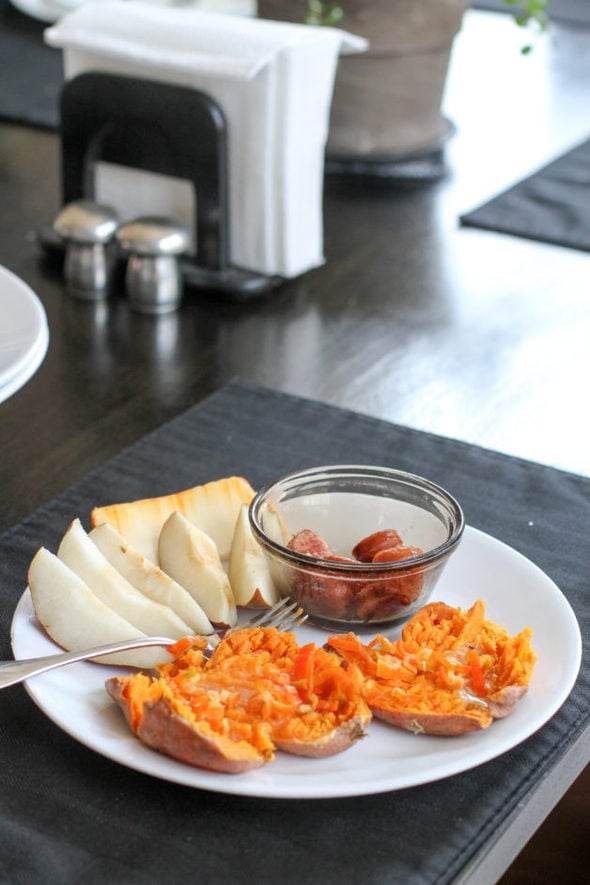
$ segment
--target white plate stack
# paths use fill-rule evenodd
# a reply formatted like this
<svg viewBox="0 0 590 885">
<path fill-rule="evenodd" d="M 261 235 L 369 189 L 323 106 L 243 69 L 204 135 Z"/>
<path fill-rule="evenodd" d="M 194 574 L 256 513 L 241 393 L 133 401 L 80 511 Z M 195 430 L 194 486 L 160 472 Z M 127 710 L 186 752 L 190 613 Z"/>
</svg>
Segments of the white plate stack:
<svg viewBox="0 0 590 885">
<path fill-rule="evenodd" d="M 0 403 L 18 391 L 33 375 L 42 363 L 48 348 L 49 334 L 45 311 L 37 296 L 22 280 L 4 268 L 0 266 Z"/>
</svg>

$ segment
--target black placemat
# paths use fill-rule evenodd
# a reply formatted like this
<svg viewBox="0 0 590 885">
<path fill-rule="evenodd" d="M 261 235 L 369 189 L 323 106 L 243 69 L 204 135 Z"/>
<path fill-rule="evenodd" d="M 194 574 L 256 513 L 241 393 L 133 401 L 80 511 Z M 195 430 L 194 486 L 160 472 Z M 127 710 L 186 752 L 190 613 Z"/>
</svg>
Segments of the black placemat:
<svg viewBox="0 0 590 885">
<path fill-rule="evenodd" d="M 590 251 L 590 140 L 584 142 L 501 194 L 460 218 L 462 224 L 579 250 Z"/>
<path fill-rule="evenodd" d="M 7 0 L 0 0 L 0 120 L 53 130 L 59 127 L 59 97 L 63 83 L 62 54 L 60 50 L 44 45 L 43 32 L 48 25 L 21 13 Z"/>
<path fill-rule="evenodd" d="M 589 710 L 588 661 L 569 699 L 546 726 L 512 751 L 471 771 L 431 784 L 381 795 L 333 800 L 268 800 L 210 793 L 168 783 L 129 770 L 86 749 L 47 720 L 18 685 L 0 693 L 0 880 L 15 883 L 186 882 L 188 876 L 209 883 L 291 882 L 332 883 L 452 882 L 465 864 L 588 724 Z M 242 473 L 256 486 L 292 469 L 338 462 L 374 463 L 412 470 L 443 484 L 462 501 L 468 523 L 512 545 L 534 561 L 559 584 L 575 609 L 586 638 L 588 633 L 587 567 L 589 560 L 590 480 L 313 402 L 237 382 L 227 386 L 128 449 L 0 537 L 0 655 L 9 657 L 9 625 L 24 584 L 29 560 L 41 542 L 53 550 L 71 519 L 78 514 L 86 525 L 93 504 L 168 492 L 226 475 Z M 342 776 L 346 778 L 346 754 L 342 755 Z"/>
</svg>

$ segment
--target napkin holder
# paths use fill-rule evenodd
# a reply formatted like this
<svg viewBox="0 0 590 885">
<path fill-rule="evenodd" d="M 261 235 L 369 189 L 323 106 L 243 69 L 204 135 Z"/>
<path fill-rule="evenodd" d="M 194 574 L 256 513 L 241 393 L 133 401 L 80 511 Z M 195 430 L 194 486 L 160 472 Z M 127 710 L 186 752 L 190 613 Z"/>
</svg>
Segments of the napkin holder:
<svg viewBox="0 0 590 885">
<path fill-rule="evenodd" d="M 274 279 L 291 279 L 323 264 L 323 201 L 324 155 L 333 83 L 339 54 L 363 51 L 367 42 L 334 28 L 266 21 L 246 16 L 208 13 L 183 6 L 166 7 L 136 0 L 132 3 L 116 0 L 87 4 L 67 15 L 44 33 L 47 44 L 62 49 L 66 82 L 84 73 L 100 72 L 192 89 L 210 96 L 222 108 L 227 124 L 227 142 L 232 266 Z M 168 177 L 169 186 L 165 188 L 160 176 L 99 162 L 97 173 L 97 198 L 122 212 L 165 214 L 186 225 L 193 215 L 182 195 L 177 192 L 178 182 Z"/>
<path fill-rule="evenodd" d="M 193 252 L 181 259 L 182 280 L 188 288 L 203 289 L 238 298 L 264 294 L 281 283 L 282 279 L 230 265 L 229 183 L 227 152 L 227 125 L 222 109 L 211 96 L 192 88 L 115 74 L 89 72 L 78 75 L 64 84 L 61 99 L 61 155 L 62 193 L 64 205 L 78 199 L 95 199 L 95 171 L 97 163 L 104 162 L 186 180 L 192 185 L 196 197 L 194 227 L 196 244 Z"/>
</svg>

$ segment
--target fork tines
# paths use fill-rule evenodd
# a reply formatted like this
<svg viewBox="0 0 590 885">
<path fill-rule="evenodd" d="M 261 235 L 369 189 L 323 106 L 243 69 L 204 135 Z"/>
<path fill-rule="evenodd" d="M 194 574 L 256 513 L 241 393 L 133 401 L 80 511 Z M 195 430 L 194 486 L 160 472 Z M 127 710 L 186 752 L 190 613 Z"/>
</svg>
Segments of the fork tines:
<svg viewBox="0 0 590 885">
<path fill-rule="evenodd" d="M 297 607 L 297 603 L 288 597 L 284 597 L 272 607 L 253 617 L 239 626 L 239 629 L 263 626 L 273 626 L 277 627 L 283 618 L 292 612 Z"/>
<path fill-rule="evenodd" d="M 308 616 L 301 607 L 297 607 L 294 611 L 290 612 L 290 614 L 273 625 L 282 632 L 285 632 L 291 630 L 305 622 L 307 620 Z"/>
<path fill-rule="evenodd" d="M 284 597 L 277 604 L 245 622 L 233 629 L 242 629 L 263 626 L 270 627 L 274 627 L 279 631 L 284 632 L 302 624 L 308 616 L 295 600 L 293 600 L 288 597 Z"/>
<path fill-rule="evenodd" d="M 205 654 L 209 656 L 225 637 L 238 630 L 261 626 L 274 627 L 281 632 L 286 632 L 304 623 L 308 616 L 297 602 L 285 596 L 274 606 L 264 611 L 245 622 L 239 624 L 216 635 L 212 634 L 207 636 L 209 647 Z"/>
</svg>

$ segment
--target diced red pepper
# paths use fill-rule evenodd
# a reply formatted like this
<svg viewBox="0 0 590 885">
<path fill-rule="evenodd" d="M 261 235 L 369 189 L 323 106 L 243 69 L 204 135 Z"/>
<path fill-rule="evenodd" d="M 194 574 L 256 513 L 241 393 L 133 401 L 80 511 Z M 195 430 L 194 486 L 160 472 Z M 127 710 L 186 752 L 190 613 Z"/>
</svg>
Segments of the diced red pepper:
<svg viewBox="0 0 590 885">
<path fill-rule="evenodd" d="M 471 683 L 476 695 L 479 697 L 485 697 L 486 691 L 485 679 L 478 652 L 474 649 L 470 649 L 466 656 L 466 661 L 469 668 Z"/>
</svg>

